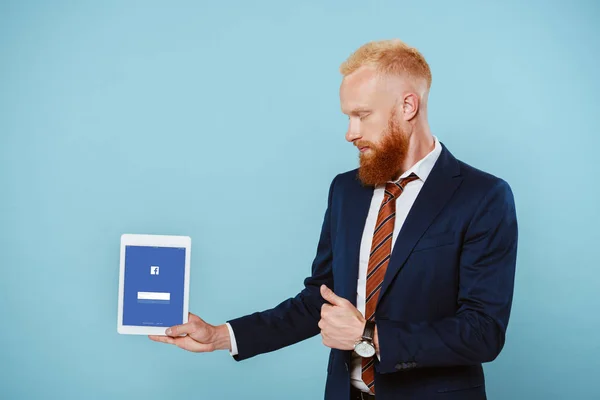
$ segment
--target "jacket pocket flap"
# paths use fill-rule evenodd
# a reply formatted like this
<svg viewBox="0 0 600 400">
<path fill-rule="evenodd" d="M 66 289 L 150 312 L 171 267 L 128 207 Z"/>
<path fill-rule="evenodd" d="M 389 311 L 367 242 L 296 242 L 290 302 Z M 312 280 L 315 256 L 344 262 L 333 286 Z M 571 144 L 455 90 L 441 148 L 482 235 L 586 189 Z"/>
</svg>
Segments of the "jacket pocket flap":
<svg viewBox="0 0 600 400">
<path fill-rule="evenodd" d="M 438 247 L 451 244 L 456 241 L 456 236 L 455 232 L 445 232 L 441 233 L 436 233 L 432 235 L 426 236 L 420 239 L 414 247 L 413 252 L 421 251 L 426 249 Z"/>
</svg>

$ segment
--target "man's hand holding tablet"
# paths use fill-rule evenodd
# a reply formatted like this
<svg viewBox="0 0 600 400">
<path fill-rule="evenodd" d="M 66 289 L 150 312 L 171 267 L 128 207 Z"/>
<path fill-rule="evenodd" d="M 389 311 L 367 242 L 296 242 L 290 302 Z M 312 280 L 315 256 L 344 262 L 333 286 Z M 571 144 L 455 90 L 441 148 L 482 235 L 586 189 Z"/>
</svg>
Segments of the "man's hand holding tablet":
<svg viewBox="0 0 600 400">
<path fill-rule="evenodd" d="M 217 326 L 210 325 L 196 315 L 189 313 L 188 322 L 184 324 L 174 326 L 166 330 L 166 336 L 149 335 L 149 338 L 155 341 L 175 345 L 185 350 L 193 352 L 211 352 L 217 350 L 231 350 L 231 341 L 228 327 L 225 324 Z"/>
</svg>

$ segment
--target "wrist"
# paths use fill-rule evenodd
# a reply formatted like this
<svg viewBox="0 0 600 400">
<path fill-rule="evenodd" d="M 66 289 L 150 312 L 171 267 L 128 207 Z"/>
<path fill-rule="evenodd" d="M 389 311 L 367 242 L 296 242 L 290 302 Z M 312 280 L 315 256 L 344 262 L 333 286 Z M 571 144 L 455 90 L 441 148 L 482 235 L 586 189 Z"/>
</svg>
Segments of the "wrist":
<svg viewBox="0 0 600 400">
<path fill-rule="evenodd" d="M 214 326 L 214 330 L 212 342 L 216 350 L 227 350 L 231 351 L 231 340 L 229 330 L 226 325 L 227 324 L 223 324 L 215 327 Z"/>
<path fill-rule="evenodd" d="M 362 340 L 367 320 L 363 318 L 360 318 L 356 328 L 356 333 L 354 337 L 357 339 L 353 343 L 357 343 Z"/>
<path fill-rule="evenodd" d="M 374 331 L 373 342 L 376 352 L 377 356 L 380 356 L 379 340 L 378 336 L 378 332 L 377 325 L 375 325 Z"/>
<path fill-rule="evenodd" d="M 366 358 L 370 358 L 376 354 L 376 349 L 374 345 L 374 337 L 375 325 L 374 321 L 368 320 L 364 324 L 363 332 L 359 340 L 355 343 L 354 348 L 354 352 L 361 357 Z"/>
</svg>

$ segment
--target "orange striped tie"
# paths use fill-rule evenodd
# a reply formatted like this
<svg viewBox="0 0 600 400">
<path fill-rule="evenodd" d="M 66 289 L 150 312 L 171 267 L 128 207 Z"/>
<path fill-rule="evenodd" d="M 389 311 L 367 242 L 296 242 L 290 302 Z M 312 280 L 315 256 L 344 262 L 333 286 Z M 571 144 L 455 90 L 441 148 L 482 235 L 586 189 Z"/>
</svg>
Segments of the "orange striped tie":
<svg viewBox="0 0 600 400">
<path fill-rule="evenodd" d="M 396 210 L 396 199 L 401 195 L 406 184 L 419 178 L 414 174 L 394 183 L 387 183 L 385 189 L 385 194 L 379 212 L 374 233 L 367 271 L 365 308 L 365 318 L 369 320 L 373 320 L 377 302 L 391 255 L 392 249 L 392 242 Z M 369 388 L 373 394 L 375 393 L 374 380 L 374 365 L 375 357 L 363 358 L 362 363 L 362 377 L 363 381 Z"/>
</svg>

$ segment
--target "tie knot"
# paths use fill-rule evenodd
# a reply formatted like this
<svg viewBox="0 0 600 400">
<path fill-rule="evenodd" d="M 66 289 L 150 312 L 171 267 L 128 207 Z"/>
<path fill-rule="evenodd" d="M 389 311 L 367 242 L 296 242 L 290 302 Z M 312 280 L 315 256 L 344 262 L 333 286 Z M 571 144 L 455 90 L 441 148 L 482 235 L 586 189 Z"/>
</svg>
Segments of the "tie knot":
<svg viewBox="0 0 600 400">
<path fill-rule="evenodd" d="M 395 198 L 399 197 L 403 191 L 405 186 L 410 182 L 419 178 L 413 172 L 411 175 L 396 182 L 391 182 L 386 184 L 385 191 L 386 195 Z"/>
</svg>

